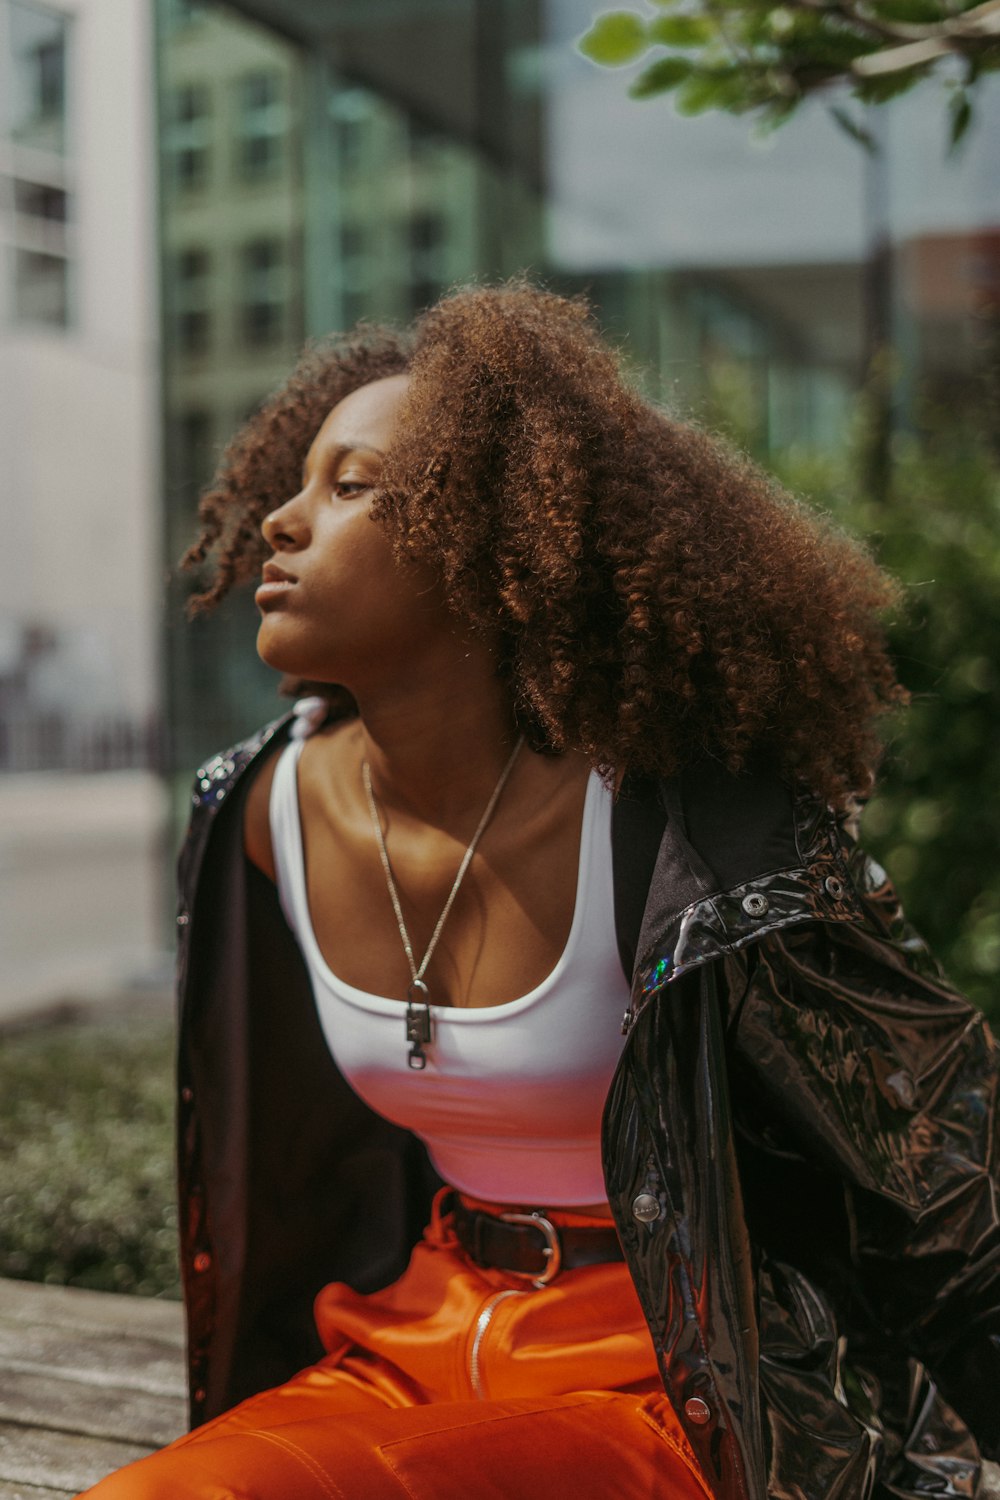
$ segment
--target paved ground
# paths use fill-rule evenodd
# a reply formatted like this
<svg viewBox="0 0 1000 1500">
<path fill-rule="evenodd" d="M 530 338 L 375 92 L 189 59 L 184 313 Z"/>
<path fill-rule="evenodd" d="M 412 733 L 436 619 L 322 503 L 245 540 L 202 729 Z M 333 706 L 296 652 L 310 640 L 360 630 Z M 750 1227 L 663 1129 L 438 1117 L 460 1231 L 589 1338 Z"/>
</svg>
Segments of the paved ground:
<svg viewBox="0 0 1000 1500">
<path fill-rule="evenodd" d="M 169 940 L 171 853 L 166 844 L 166 801 L 162 783 L 148 772 L 81 774 L 48 773 L 0 775 L 0 1024 L 71 1006 L 98 1005 L 127 991 L 161 990 L 169 983 L 170 959 L 164 948 Z"/>
<path fill-rule="evenodd" d="M 186 1429 L 181 1310 L 179 1303 L 0 1280 L 0 1500 L 66 1500 L 113 1470 L 166 1443 Z"/>
</svg>

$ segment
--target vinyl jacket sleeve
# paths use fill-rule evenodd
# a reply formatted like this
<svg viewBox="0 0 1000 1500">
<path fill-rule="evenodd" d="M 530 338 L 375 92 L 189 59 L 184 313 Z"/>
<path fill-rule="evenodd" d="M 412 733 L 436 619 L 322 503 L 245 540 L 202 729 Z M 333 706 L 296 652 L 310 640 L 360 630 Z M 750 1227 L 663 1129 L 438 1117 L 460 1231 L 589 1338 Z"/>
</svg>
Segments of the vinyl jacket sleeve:
<svg viewBox="0 0 1000 1500">
<path fill-rule="evenodd" d="M 857 854 L 854 873 L 867 897 L 868 924 L 784 932 L 747 955 L 747 982 L 729 1017 L 733 1088 L 747 1137 L 775 1161 L 793 1159 L 834 1181 L 841 1199 L 845 1277 L 826 1278 L 858 1327 L 854 1354 L 882 1384 L 891 1379 L 892 1354 L 904 1351 L 933 1371 L 942 1394 L 975 1432 L 982 1450 L 996 1459 L 1000 1445 L 1000 1217 L 996 1177 L 1000 1148 L 996 1044 L 982 1015 L 948 985 L 917 935 L 905 924 L 883 871 Z"/>
</svg>

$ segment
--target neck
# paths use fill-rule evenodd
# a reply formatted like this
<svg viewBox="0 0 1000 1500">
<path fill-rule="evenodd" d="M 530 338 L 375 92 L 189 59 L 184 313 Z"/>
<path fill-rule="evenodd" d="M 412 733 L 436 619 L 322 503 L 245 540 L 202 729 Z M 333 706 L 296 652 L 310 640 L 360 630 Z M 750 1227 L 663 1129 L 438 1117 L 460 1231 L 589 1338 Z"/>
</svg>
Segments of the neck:
<svg viewBox="0 0 1000 1500">
<path fill-rule="evenodd" d="M 496 677 L 489 653 L 482 645 L 463 643 L 462 648 L 430 671 L 411 674 L 406 680 L 355 695 L 358 703 L 362 757 L 369 763 L 373 785 L 379 801 L 441 828 L 464 823 L 483 809 L 519 737 L 508 695 Z"/>
</svg>

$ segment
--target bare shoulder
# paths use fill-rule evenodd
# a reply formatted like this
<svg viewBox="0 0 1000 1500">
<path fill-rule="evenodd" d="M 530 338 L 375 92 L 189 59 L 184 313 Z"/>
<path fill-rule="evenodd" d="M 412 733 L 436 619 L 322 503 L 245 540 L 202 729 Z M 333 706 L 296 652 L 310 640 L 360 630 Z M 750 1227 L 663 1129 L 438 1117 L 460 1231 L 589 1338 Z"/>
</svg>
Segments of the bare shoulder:
<svg viewBox="0 0 1000 1500">
<path fill-rule="evenodd" d="M 244 852 L 252 863 L 273 881 L 276 877 L 269 818 L 269 807 L 272 783 L 278 759 L 278 747 L 274 753 L 270 754 L 254 778 L 248 792 L 244 808 L 243 833 Z"/>
</svg>

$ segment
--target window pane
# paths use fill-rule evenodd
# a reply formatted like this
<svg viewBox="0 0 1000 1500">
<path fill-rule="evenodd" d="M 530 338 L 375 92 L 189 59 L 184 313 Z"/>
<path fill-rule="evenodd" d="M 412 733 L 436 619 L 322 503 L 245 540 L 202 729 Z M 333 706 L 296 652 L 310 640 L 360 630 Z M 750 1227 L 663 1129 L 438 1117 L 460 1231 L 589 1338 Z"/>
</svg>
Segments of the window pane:
<svg viewBox="0 0 1000 1500">
<path fill-rule="evenodd" d="M 18 321 L 65 327 L 68 322 L 68 265 L 64 257 L 17 249 L 15 253 L 15 315 Z"/>
<path fill-rule="evenodd" d="M 211 99 L 207 86 L 199 84 L 186 84 L 177 87 L 169 98 L 167 112 L 168 121 L 164 134 L 164 149 L 167 159 L 168 181 L 182 192 L 205 186 L 209 175 L 211 132 Z"/>
<path fill-rule="evenodd" d="M 249 345 L 261 345 L 279 340 L 284 333 L 285 293 L 285 269 L 282 243 L 275 239 L 262 239 L 247 243 L 242 250 L 242 296 L 241 321 L 243 338 Z"/>
<path fill-rule="evenodd" d="M 20 214 L 53 222 L 66 223 L 68 196 L 64 189 L 16 178 L 14 182 L 14 201 L 15 211 Z"/>
<path fill-rule="evenodd" d="M 163 29 L 166 35 L 181 30 L 204 19 L 208 8 L 204 0 L 161 0 L 163 19 Z"/>
<path fill-rule="evenodd" d="M 334 150 L 340 171 L 350 176 L 361 170 L 370 141 L 375 110 L 373 97 L 360 88 L 338 88 L 331 93 L 329 104 Z"/>
<path fill-rule="evenodd" d="M 279 81 L 276 73 L 270 71 L 251 74 L 244 78 L 241 84 L 242 106 L 245 115 L 252 116 L 254 112 L 265 109 L 277 101 L 279 96 Z"/>
<path fill-rule="evenodd" d="M 181 248 L 176 257 L 173 299 L 175 317 L 175 335 L 179 351 L 186 355 L 202 354 L 208 349 L 211 338 L 211 286 L 210 281 L 211 253 L 202 246 Z"/>
<path fill-rule="evenodd" d="M 238 88 L 239 112 L 237 151 L 237 167 L 239 175 L 246 179 L 266 178 L 278 169 L 282 159 L 282 144 L 286 126 L 286 111 L 282 97 L 280 76 L 273 70 L 251 73 L 241 80 Z"/>
<path fill-rule="evenodd" d="M 68 21 L 53 11 L 32 5 L 23 0 L 10 0 L 9 13 L 11 64 L 10 130 L 15 140 L 37 148 L 62 153 L 66 150 L 66 76 Z"/>
</svg>

